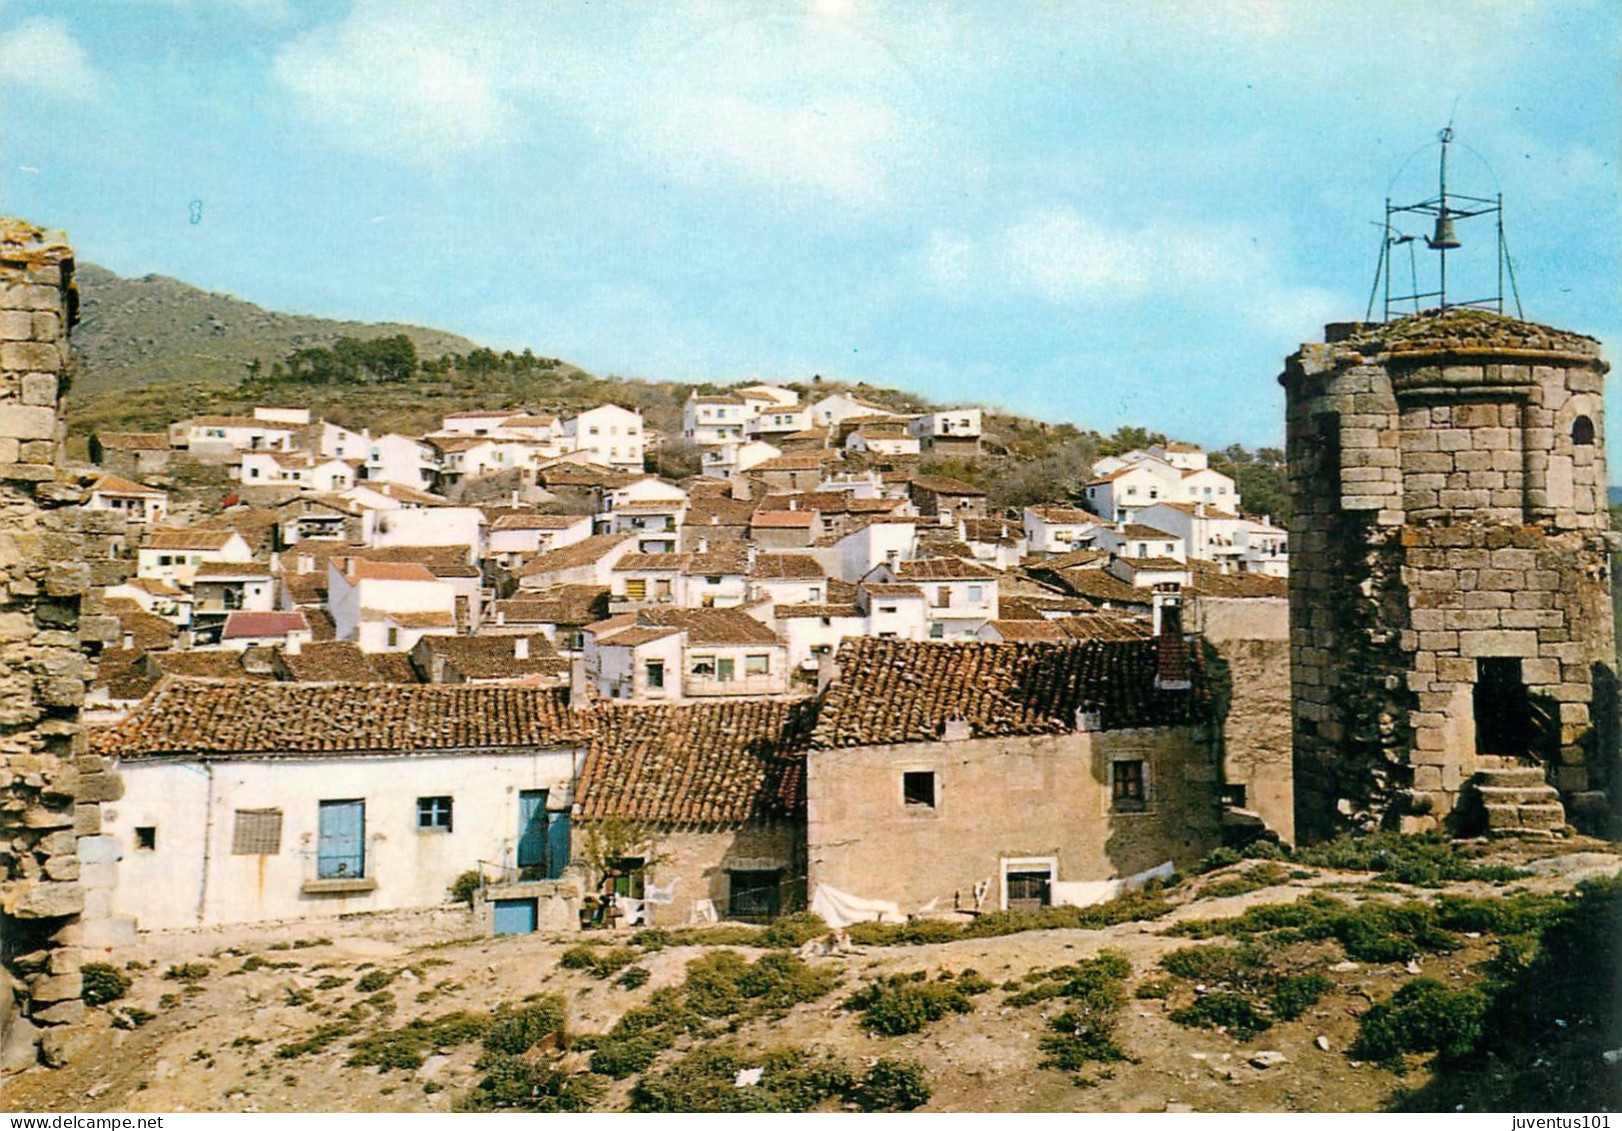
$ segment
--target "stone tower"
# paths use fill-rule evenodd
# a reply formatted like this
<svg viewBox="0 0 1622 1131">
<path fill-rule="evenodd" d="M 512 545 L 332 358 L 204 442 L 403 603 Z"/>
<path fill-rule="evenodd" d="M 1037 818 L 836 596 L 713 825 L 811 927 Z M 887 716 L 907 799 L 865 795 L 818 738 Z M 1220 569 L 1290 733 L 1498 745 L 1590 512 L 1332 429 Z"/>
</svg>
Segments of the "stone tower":
<svg viewBox="0 0 1622 1131">
<path fill-rule="evenodd" d="M 1558 828 L 1569 819 L 1603 826 L 1617 780 L 1618 740 L 1615 623 L 1611 595 L 1602 393 L 1607 366 L 1594 339 L 1474 309 L 1457 308 L 1381 324 L 1336 324 L 1287 360 L 1284 374 L 1292 503 L 1290 597 L 1296 836 L 1306 843 L 1354 827 L 1507 831 Z"/>
</svg>

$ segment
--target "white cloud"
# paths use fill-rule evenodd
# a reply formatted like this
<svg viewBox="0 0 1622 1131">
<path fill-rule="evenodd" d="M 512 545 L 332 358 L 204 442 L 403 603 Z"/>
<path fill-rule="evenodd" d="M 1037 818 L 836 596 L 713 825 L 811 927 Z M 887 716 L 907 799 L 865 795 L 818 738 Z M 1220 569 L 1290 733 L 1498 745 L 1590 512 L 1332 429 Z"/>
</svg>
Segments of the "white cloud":
<svg viewBox="0 0 1622 1131">
<path fill-rule="evenodd" d="M 74 38 L 63 21 L 46 18 L 33 18 L 0 35 L 0 85 L 10 85 L 50 97 L 76 101 L 90 101 L 100 96 L 107 90 L 107 83 L 91 64 L 84 50 Z"/>
<path fill-rule="evenodd" d="M 307 33 L 283 49 L 274 60 L 274 76 L 291 92 L 306 115 L 320 127 L 368 150 L 397 153 L 432 161 L 514 138 L 519 124 L 515 109 L 500 93 L 486 64 L 479 57 L 478 43 L 455 33 L 456 20 L 443 25 L 438 16 L 404 12 L 396 19 L 358 13 L 342 23 Z"/>
</svg>

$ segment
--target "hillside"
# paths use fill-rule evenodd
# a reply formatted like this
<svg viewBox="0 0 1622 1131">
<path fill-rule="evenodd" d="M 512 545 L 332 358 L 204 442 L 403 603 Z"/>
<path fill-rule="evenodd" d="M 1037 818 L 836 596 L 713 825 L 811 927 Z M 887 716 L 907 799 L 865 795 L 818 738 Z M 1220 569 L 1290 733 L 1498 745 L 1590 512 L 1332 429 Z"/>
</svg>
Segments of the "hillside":
<svg viewBox="0 0 1622 1131">
<path fill-rule="evenodd" d="M 413 341 L 420 356 L 431 357 L 471 350 L 475 344 L 459 336 L 427 328 L 390 323 L 359 323 L 271 311 L 229 295 L 204 291 L 176 279 L 156 275 L 127 279 L 88 262 L 76 272 L 81 296 L 81 320 L 72 337 L 81 359 L 74 389 L 82 396 L 165 382 L 237 382 L 255 359 L 265 366 L 300 347 L 329 345 L 341 335 L 365 339 L 403 333 Z"/>
<path fill-rule="evenodd" d="M 1594 840 L 1454 846 L 1423 839 L 1338 842 L 1285 860 L 1239 860 L 1155 892 L 1090 909 L 851 928 L 846 947 L 820 945 L 820 927 L 799 916 L 774 927 L 480 937 L 466 907 L 146 934 L 135 947 L 94 954 L 99 1004 L 59 1051 L 66 1068 L 32 1068 L 6 1081 L 9 1110 L 166 1111 L 751 1111 L 915 1107 L 930 1111 L 1414 1111 L 1611 1110 L 1617 1093 L 1614 961 L 1619 894 L 1615 846 Z M 736 1083 L 737 1070 L 765 1066 L 755 1087 Z"/>
</svg>

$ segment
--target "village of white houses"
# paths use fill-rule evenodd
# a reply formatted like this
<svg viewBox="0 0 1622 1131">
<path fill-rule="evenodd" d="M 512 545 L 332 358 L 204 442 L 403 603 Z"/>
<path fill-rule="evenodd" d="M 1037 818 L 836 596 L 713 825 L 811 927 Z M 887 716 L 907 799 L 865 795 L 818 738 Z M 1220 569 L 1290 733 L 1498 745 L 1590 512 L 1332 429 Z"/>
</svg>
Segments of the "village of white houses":
<svg viewBox="0 0 1622 1131">
<path fill-rule="evenodd" d="M 0 224 L 0 999 L 7 1110 L 256 1111 L 659 1111 L 1608 1109 L 1618 1098 L 1618 679 L 1601 344 L 1530 320 L 1504 301 L 1370 312 L 1278 350 L 1282 449 L 1204 448 L 1144 427 L 1103 433 L 811 374 L 772 382 L 613 382 L 555 360 L 385 333 L 326 333 L 242 366 L 237 385 L 190 397 L 80 395 L 74 382 L 110 348 L 90 332 L 164 286 L 80 264 L 66 235 L 14 218 Z M 1446 187 L 1431 246 L 1455 248 Z"/>
</svg>

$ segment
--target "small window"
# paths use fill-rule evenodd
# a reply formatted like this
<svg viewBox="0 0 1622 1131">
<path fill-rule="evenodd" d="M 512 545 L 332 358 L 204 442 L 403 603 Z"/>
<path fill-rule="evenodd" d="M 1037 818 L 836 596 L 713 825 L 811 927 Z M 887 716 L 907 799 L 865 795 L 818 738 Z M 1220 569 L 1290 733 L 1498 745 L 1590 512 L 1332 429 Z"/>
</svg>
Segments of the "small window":
<svg viewBox="0 0 1622 1131">
<path fill-rule="evenodd" d="M 442 831 L 447 833 L 452 831 L 452 797 L 448 796 L 435 796 L 417 798 L 417 830 L 422 831 Z"/>
<path fill-rule="evenodd" d="M 154 826 L 138 826 L 134 828 L 135 849 L 145 851 L 154 851 L 156 847 L 156 830 Z"/>
<path fill-rule="evenodd" d="M 715 660 L 713 656 L 694 656 L 691 671 L 695 677 L 708 678 L 715 678 Z"/>
<path fill-rule="evenodd" d="M 909 771 L 902 774 L 903 805 L 935 808 L 937 803 L 936 798 L 936 774 L 932 771 Z"/>
<path fill-rule="evenodd" d="M 664 676 L 664 662 L 659 660 L 647 661 L 645 666 L 646 682 L 647 687 L 651 689 L 661 689 L 665 687 Z"/>
<path fill-rule="evenodd" d="M 898 607 L 894 605 L 883 605 L 879 606 L 879 613 L 892 614 L 897 612 Z"/>
<path fill-rule="evenodd" d="M 947 586 L 940 586 L 937 590 L 935 603 L 936 607 L 941 608 L 951 607 L 952 601 L 951 588 Z"/>
<path fill-rule="evenodd" d="M 392 648 L 398 646 L 399 642 L 399 632 L 398 628 L 392 627 L 387 628 L 387 646 Z"/>
<path fill-rule="evenodd" d="M 735 660 L 729 657 L 718 659 L 716 663 L 716 678 L 718 682 L 729 682 L 735 678 Z"/>
<path fill-rule="evenodd" d="M 1112 800 L 1115 809 L 1123 811 L 1143 811 L 1146 807 L 1145 763 L 1141 760 L 1124 760 L 1111 762 L 1112 786 Z"/>
<path fill-rule="evenodd" d="M 254 810 L 236 810 L 234 816 L 232 854 L 272 855 L 279 854 L 283 812 L 279 809 L 258 809 Z"/>
<path fill-rule="evenodd" d="M 978 603 L 984 601 L 984 589 L 980 586 L 970 586 L 968 590 L 968 600 L 973 603 Z"/>
<path fill-rule="evenodd" d="M 769 655 L 750 655 L 745 658 L 745 676 L 769 674 L 770 667 L 769 660 Z"/>
<path fill-rule="evenodd" d="M 931 624 L 929 630 L 929 637 L 932 639 L 944 639 L 944 625 L 938 622 Z"/>
<path fill-rule="evenodd" d="M 1573 443 L 1580 446 L 1587 446 L 1595 443 L 1595 429 L 1591 418 L 1585 415 L 1580 415 L 1574 421 L 1571 434 Z"/>
<path fill-rule="evenodd" d="M 626 580 L 626 598 L 632 600 L 645 600 L 647 589 L 646 579 L 636 578 Z"/>
</svg>

